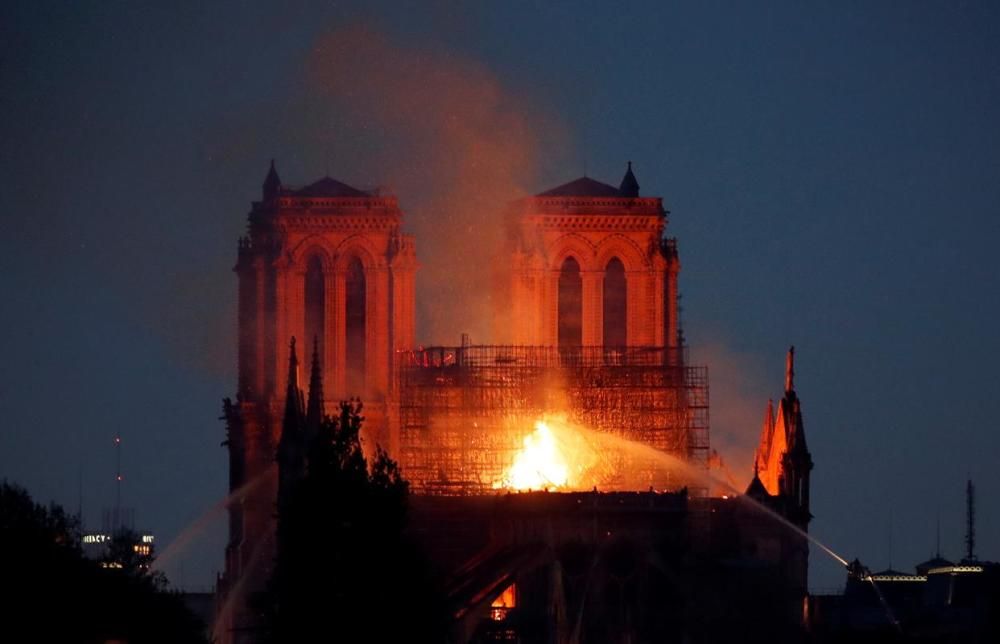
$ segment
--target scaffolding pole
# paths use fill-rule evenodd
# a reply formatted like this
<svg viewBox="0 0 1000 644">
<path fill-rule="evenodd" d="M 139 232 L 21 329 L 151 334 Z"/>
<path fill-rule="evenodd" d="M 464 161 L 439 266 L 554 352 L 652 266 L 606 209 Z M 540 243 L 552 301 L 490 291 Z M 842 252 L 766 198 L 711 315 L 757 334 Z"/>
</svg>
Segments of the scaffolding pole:
<svg viewBox="0 0 1000 644">
<path fill-rule="evenodd" d="M 459 495 L 491 493 L 511 464 L 524 436 L 533 430 L 534 422 L 545 414 L 564 413 L 571 422 L 659 450 L 699 468 L 706 468 L 709 449 L 708 380 L 707 367 L 687 365 L 683 349 L 660 347 L 586 347 L 564 348 L 531 346 L 467 345 L 456 347 L 433 347 L 402 353 L 396 362 L 399 404 L 400 465 L 416 493 Z M 656 489 L 698 487 L 699 483 L 644 465 L 638 465 L 623 457 L 617 468 L 601 481 L 601 489 L 614 490 L 641 481 Z"/>
</svg>

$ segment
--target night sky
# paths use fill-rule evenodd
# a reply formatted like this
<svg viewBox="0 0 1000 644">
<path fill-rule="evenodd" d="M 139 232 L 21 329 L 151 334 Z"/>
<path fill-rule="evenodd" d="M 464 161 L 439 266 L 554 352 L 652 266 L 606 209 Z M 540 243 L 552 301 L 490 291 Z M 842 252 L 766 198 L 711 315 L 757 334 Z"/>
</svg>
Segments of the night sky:
<svg viewBox="0 0 1000 644">
<path fill-rule="evenodd" d="M 979 490 L 979 555 L 1000 559 L 1000 441 L 1000 273 L 994 248 L 1000 238 L 1000 4 L 987 2 L 665 3 L 283 3 L 80 3 L 15 2 L 0 5 L 0 307 L 0 475 L 75 511 L 81 498 L 88 527 L 114 502 L 114 434 L 123 435 L 124 504 L 136 508 L 137 526 L 154 530 L 161 549 L 227 492 L 221 400 L 235 391 L 236 240 L 273 156 L 287 184 L 305 184 L 328 174 L 358 187 L 390 186 L 408 214 L 423 267 L 418 287 L 418 338 L 456 343 L 462 330 L 486 340 L 474 284 L 441 278 L 469 272 L 462 253 L 494 239 L 497 213 L 506 200 L 587 175 L 616 185 L 630 159 L 645 195 L 662 195 L 671 212 L 668 233 L 680 239 L 683 324 L 694 362 L 709 364 L 712 380 L 712 440 L 733 472 L 745 481 L 768 397 L 780 398 L 787 345 L 797 346 L 797 384 L 814 461 L 811 532 L 836 550 L 875 568 L 907 569 L 933 554 L 938 517 L 944 556 L 962 555 L 965 479 L 974 478 Z M 224 520 L 215 520 L 166 569 L 175 584 L 207 588 L 222 564 Z M 843 572 L 814 551 L 811 586 L 828 589 L 843 582 Z"/>
</svg>

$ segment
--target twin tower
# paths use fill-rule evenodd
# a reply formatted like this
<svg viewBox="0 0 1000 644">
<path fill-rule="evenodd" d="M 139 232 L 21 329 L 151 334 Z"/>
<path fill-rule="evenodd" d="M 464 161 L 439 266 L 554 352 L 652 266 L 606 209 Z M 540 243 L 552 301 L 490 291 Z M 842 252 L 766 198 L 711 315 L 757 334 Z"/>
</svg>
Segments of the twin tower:
<svg viewBox="0 0 1000 644">
<path fill-rule="evenodd" d="M 415 278 L 418 264 L 414 237 L 403 233 L 403 214 L 395 197 L 359 190 L 327 177 L 298 190 L 284 186 L 272 162 L 263 186 L 262 199 L 252 204 L 248 235 L 239 241 L 237 272 L 239 279 L 239 366 L 238 399 L 243 419 L 247 470 L 265 467 L 272 462 L 281 422 L 291 337 L 298 337 L 303 356 L 317 348 L 328 405 L 356 396 L 364 401 L 369 424 L 388 448 L 394 444 L 390 420 L 396 391 L 394 372 L 406 352 L 415 348 Z M 551 347 L 680 347 L 676 283 L 680 267 L 674 240 L 663 238 L 667 214 L 660 197 L 639 197 L 639 187 L 630 165 L 618 188 L 585 177 L 510 204 L 506 256 L 499 260 L 509 271 L 497 297 L 514 322 L 506 331 L 505 344 Z"/>
<path fill-rule="evenodd" d="M 328 414 L 339 401 L 358 397 L 364 402 L 368 443 L 379 442 L 397 459 L 400 445 L 400 367 L 413 359 L 415 348 L 415 279 L 418 263 L 414 237 L 403 233 L 403 214 L 395 196 L 357 189 L 328 177 L 301 188 L 285 187 L 272 163 L 262 187 L 261 199 L 253 203 L 248 219 L 248 234 L 239 241 L 236 271 L 239 281 L 238 389 L 236 400 L 226 405 L 231 491 L 251 490 L 230 506 L 230 542 L 227 551 L 227 577 L 237 577 L 266 546 L 260 542 L 270 532 L 276 483 L 273 474 L 288 380 L 291 337 L 299 338 L 300 355 L 315 354 Z M 660 197 L 642 197 L 630 164 L 618 188 L 584 177 L 511 204 L 508 210 L 505 256 L 496 259 L 508 271 L 496 294 L 505 319 L 512 320 L 501 342 L 522 347 L 557 348 L 560 357 L 597 349 L 599 355 L 624 355 L 627 348 L 655 348 L 662 361 L 681 361 L 677 300 L 678 260 L 675 241 L 664 237 L 667 215 Z"/>
<path fill-rule="evenodd" d="M 313 355 L 310 383 L 310 414 L 335 413 L 337 402 L 359 397 L 364 403 L 366 441 L 386 448 L 419 494 L 487 494 L 518 448 L 518 432 L 530 431 L 529 420 L 551 410 L 553 381 L 558 383 L 557 402 L 587 427 L 637 441 L 703 468 L 708 464 L 708 381 L 706 368 L 686 364 L 678 314 L 678 259 L 676 241 L 664 236 L 668 216 L 660 197 L 642 197 L 630 163 L 618 188 L 584 177 L 509 204 L 504 248 L 495 261 L 504 276 L 495 286 L 496 319 L 506 321 L 493 346 L 419 347 L 415 335 L 417 253 L 414 237 L 403 233 L 403 214 L 395 196 L 354 188 L 328 177 L 298 189 L 283 185 L 273 163 L 248 217 L 248 235 L 240 239 L 236 271 L 239 281 L 238 389 L 235 401 L 226 400 L 227 443 L 230 461 L 229 541 L 219 591 L 224 607 L 237 601 L 240 588 L 260 589 L 271 572 L 278 478 L 275 465 L 286 401 L 301 402 L 292 337 L 299 339 L 299 356 Z M 767 416 L 748 494 L 772 506 L 803 528 L 808 524 L 810 461 L 789 353 L 784 399 Z M 222 609 L 229 633 L 255 621 L 248 603 L 236 611 Z M 641 483 L 621 483 L 628 490 L 651 489 L 659 473 L 651 473 Z M 798 548 L 794 566 L 804 581 L 808 549 Z M 646 475 L 623 465 L 619 474 Z"/>
</svg>

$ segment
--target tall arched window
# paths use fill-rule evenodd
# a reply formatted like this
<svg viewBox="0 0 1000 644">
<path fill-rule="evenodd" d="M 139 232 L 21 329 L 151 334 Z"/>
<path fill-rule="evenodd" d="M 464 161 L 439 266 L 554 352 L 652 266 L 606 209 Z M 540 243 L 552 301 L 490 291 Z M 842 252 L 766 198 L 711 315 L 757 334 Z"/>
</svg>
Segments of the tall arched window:
<svg viewBox="0 0 1000 644">
<path fill-rule="evenodd" d="M 558 344 L 559 348 L 576 347 L 582 345 L 582 281 L 580 273 L 580 267 L 576 259 L 569 257 L 563 262 L 558 279 Z"/>
<path fill-rule="evenodd" d="M 627 345 L 627 287 L 625 269 L 621 260 L 616 257 L 610 260 L 606 266 L 603 285 L 603 343 L 605 347 L 619 347 Z"/>
<path fill-rule="evenodd" d="M 347 395 L 362 395 L 364 391 L 364 378 L 366 366 L 366 281 L 363 265 L 355 257 L 348 266 L 346 278 L 346 298 L 345 307 L 346 345 L 345 350 Z"/>
<path fill-rule="evenodd" d="M 318 340 L 319 356 L 323 355 L 325 320 L 325 278 L 321 259 L 317 256 L 313 256 L 308 260 L 305 278 L 305 313 L 304 317 L 305 327 L 305 340 L 307 344 L 302 349 L 302 355 L 311 355 L 314 337 Z"/>
</svg>

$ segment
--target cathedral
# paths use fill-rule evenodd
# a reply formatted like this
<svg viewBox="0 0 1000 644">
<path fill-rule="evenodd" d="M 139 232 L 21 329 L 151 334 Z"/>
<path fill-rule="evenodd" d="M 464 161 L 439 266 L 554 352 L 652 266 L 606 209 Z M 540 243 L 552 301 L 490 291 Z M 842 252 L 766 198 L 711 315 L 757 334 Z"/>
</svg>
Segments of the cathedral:
<svg viewBox="0 0 1000 644">
<path fill-rule="evenodd" d="M 359 190 L 327 176 L 304 187 L 285 186 L 272 162 L 238 245 L 238 379 L 236 397 L 225 405 L 230 476 L 229 539 L 218 594 L 225 641 L 253 641 L 253 620 L 244 599 L 267 580 L 273 560 L 275 503 L 279 480 L 276 463 L 286 401 L 298 396 L 296 338 L 300 355 L 311 355 L 310 413 L 332 413 L 341 400 L 361 399 L 365 406 L 365 445 L 382 445 L 399 464 L 415 495 L 414 520 L 452 587 L 457 641 L 565 641 L 571 631 L 600 642 L 604 628 L 616 628 L 641 639 L 656 633 L 686 634 L 714 608 L 732 619 L 719 621 L 720 634 L 778 614 L 791 637 L 802 624 L 808 551 L 804 540 L 710 488 L 707 368 L 689 362 L 678 315 L 679 259 L 676 240 L 667 236 L 668 214 L 660 197 L 643 196 L 630 162 L 618 187 L 585 177 L 509 203 L 494 302 L 505 312 L 504 344 L 473 344 L 465 335 L 453 346 L 422 346 L 415 331 L 417 240 L 404 232 L 404 214 L 395 195 Z M 775 411 L 770 403 L 746 496 L 806 530 L 809 520 L 809 456 L 789 352 L 784 395 Z M 542 484 L 518 484 L 510 472 L 547 423 L 578 427 L 600 447 L 584 455 L 587 474 L 564 480 L 546 474 Z M 631 604 L 605 616 L 592 609 L 583 623 L 566 621 L 578 608 L 615 589 L 630 588 Z M 593 590 L 580 592 L 568 551 L 590 553 Z M 780 588 L 780 600 L 763 607 L 747 596 L 762 588 Z M 607 551 L 631 552 L 627 572 L 609 567 Z M 510 611 L 534 617 L 535 631 L 516 630 Z M 738 607 L 726 604 L 718 583 L 744 594 Z M 642 611 L 669 599 L 671 608 L 650 616 Z"/>
</svg>

